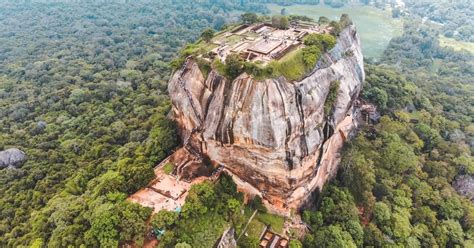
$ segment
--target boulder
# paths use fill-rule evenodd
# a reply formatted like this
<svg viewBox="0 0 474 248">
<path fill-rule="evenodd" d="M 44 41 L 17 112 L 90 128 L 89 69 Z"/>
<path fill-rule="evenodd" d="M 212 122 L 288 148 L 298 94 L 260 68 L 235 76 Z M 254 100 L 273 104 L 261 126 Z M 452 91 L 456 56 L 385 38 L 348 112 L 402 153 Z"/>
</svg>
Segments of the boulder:
<svg viewBox="0 0 474 248">
<path fill-rule="evenodd" d="M 456 176 L 455 182 L 454 180 L 453 186 L 458 193 L 466 197 L 472 201 L 473 203 L 474 201 L 474 176 L 470 175 L 461 175 L 457 177 Z"/>
<path fill-rule="evenodd" d="M 12 148 L 2 151 L 0 151 L 0 168 L 12 167 L 16 167 L 20 166 L 25 162 L 27 158 L 25 153 L 22 151 L 16 148 Z"/>
</svg>

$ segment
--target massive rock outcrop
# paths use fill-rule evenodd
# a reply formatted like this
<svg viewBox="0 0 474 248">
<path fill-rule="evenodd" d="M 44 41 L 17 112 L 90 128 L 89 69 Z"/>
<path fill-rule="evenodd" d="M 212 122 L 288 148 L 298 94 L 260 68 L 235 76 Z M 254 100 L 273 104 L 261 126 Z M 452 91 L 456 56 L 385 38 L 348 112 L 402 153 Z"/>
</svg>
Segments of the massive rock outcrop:
<svg viewBox="0 0 474 248">
<path fill-rule="evenodd" d="M 322 186 L 335 172 L 339 159 L 338 151 L 347 137 L 354 128 L 355 122 L 353 117 L 357 112 L 354 104 L 362 87 L 364 79 L 363 59 L 359 38 L 354 26 L 349 26 L 340 33 L 335 47 L 329 52 L 323 55 L 313 70 L 302 81 L 290 82 L 282 77 L 276 79 L 256 80 L 245 73 L 231 82 L 212 69 L 206 79 L 192 58 L 188 59 L 181 69 L 175 72 L 170 81 L 168 90 L 172 101 L 172 113 L 179 126 L 180 133 L 186 148 L 194 154 L 203 154 L 213 161 L 222 165 L 228 170 L 260 191 L 268 201 L 276 205 L 295 208 L 300 207 L 315 189 Z M 331 85 L 336 81 L 340 81 L 336 100 L 329 114 L 325 115 L 324 106 Z"/>
</svg>

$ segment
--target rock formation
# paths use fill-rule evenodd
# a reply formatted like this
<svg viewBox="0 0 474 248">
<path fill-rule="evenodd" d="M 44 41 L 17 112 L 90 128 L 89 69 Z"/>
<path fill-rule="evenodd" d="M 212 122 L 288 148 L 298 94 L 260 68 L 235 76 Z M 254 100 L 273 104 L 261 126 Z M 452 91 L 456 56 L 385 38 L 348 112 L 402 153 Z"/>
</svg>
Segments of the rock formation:
<svg viewBox="0 0 474 248">
<path fill-rule="evenodd" d="M 354 26 L 349 26 L 341 32 L 333 49 L 322 56 L 313 70 L 302 81 L 290 82 L 283 77 L 275 79 L 257 80 L 244 73 L 231 82 L 212 69 L 206 79 L 196 63 L 190 57 L 180 70 L 176 71 L 170 80 L 168 88 L 172 103 L 172 115 L 177 122 L 184 145 L 191 153 L 197 156 L 201 154 L 224 167 L 229 171 L 261 192 L 265 199 L 276 205 L 294 208 L 300 207 L 315 189 L 320 188 L 335 173 L 339 160 L 338 151 L 355 126 L 354 115 L 358 113 L 354 106 L 364 80 L 363 58 L 359 38 Z M 340 81 L 336 99 L 329 114 L 325 115 L 324 106 L 331 84 Z"/>
<path fill-rule="evenodd" d="M 0 151 L 0 169 L 1 169 L 8 167 L 16 167 L 20 166 L 25 162 L 26 158 L 26 154 L 22 151 L 16 148 L 12 148 L 2 151 Z"/>
<path fill-rule="evenodd" d="M 235 248 L 237 247 L 237 243 L 235 239 L 234 240 L 235 235 L 235 231 L 233 228 L 230 228 L 226 229 L 221 237 L 219 242 L 216 247 L 219 248 Z"/>
<path fill-rule="evenodd" d="M 461 175 L 457 177 L 453 183 L 453 186 L 458 193 L 466 197 L 472 201 L 474 204 L 474 176 L 472 175 Z"/>
</svg>

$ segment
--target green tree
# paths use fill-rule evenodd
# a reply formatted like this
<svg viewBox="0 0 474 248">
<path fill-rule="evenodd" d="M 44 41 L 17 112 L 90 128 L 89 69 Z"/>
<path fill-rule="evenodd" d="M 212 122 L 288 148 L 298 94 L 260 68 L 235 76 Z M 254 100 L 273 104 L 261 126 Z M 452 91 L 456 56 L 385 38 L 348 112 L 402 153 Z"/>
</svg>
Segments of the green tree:
<svg viewBox="0 0 474 248">
<path fill-rule="evenodd" d="M 243 71 L 243 65 L 244 65 L 243 61 L 238 54 L 232 54 L 228 56 L 227 55 L 225 62 L 226 68 L 226 72 L 227 76 L 231 79 L 234 79 L 240 75 Z"/>
<path fill-rule="evenodd" d="M 464 234 L 461 226 L 458 221 L 452 220 L 446 220 L 442 222 L 441 222 L 439 226 L 435 229 L 434 233 L 439 246 L 442 247 L 459 247 L 463 244 L 464 240 Z"/>
<path fill-rule="evenodd" d="M 120 216 L 113 209 L 113 205 L 108 203 L 101 205 L 95 209 L 90 221 L 91 227 L 85 234 L 86 244 L 97 247 L 117 247 L 119 243 L 119 233 L 116 228 L 120 221 Z"/>
<path fill-rule="evenodd" d="M 94 181 L 95 186 L 93 189 L 94 195 L 97 196 L 104 195 L 111 192 L 118 192 L 122 190 L 124 186 L 125 180 L 123 176 L 118 172 L 112 171 L 108 171 L 98 178 L 97 178 L 95 182 Z M 92 185 L 94 184 L 89 184 Z"/>
<path fill-rule="evenodd" d="M 330 23 L 330 19 L 324 16 L 322 16 L 318 19 L 318 23 L 321 25 L 324 25 Z"/>
<path fill-rule="evenodd" d="M 418 160 L 417 156 L 413 153 L 413 148 L 408 145 L 402 141 L 398 135 L 389 134 L 384 137 L 385 146 L 382 150 L 381 159 L 382 166 L 390 171 L 398 174 L 402 174 L 408 170 L 415 170 L 418 165 Z"/>
<path fill-rule="evenodd" d="M 343 176 L 344 177 L 343 181 L 345 185 L 349 188 L 354 195 L 358 202 L 364 203 L 369 203 L 371 199 L 368 199 L 371 195 L 372 190 L 376 181 L 375 178 L 375 171 L 373 161 L 365 159 L 363 152 L 357 151 L 350 151 L 352 152 L 345 155 L 342 160 Z M 364 205 L 369 207 L 367 204 Z"/>
<path fill-rule="evenodd" d="M 290 240 L 289 244 L 289 248 L 303 248 L 303 244 L 298 240 L 297 239 L 294 239 Z"/>
<path fill-rule="evenodd" d="M 375 87 L 368 89 L 369 90 L 363 92 L 363 96 L 369 100 L 370 102 L 374 103 L 379 107 L 384 110 L 387 106 L 388 99 L 388 95 L 386 91 L 377 87 Z"/>
<path fill-rule="evenodd" d="M 395 213 L 392 215 L 391 222 L 391 227 L 393 236 L 398 239 L 402 240 L 406 240 L 409 236 L 411 232 L 411 226 L 410 222 L 409 217 L 407 214 L 403 213 Z"/>
<path fill-rule="evenodd" d="M 377 226 L 372 223 L 369 223 L 364 229 L 364 247 L 370 247 L 368 246 L 375 247 L 382 247 L 385 242 L 384 234 L 377 227 Z"/>
<path fill-rule="evenodd" d="M 227 199 L 227 211 L 228 217 L 231 221 L 234 226 L 236 226 L 237 220 L 237 219 L 240 215 L 240 213 L 242 209 L 242 204 L 239 200 L 231 198 L 233 199 Z"/>
<path fill-rule="evenodd" d="M 343 224 L 343 230 L 349 233 L 357 246 L 358 247 L 362 247 L 364 238 L 364 231 L 360 223 L 359 224 L 359 220 L 350 220 L 344 223 Z"/>
<path fill-rule="evenodd" d="M 267 211 L 267 210 L 263 202 L 261 197 L 257 196 L 254 196 L 254 198 L 252 198 L 248 204 L 250 207 L 256 210 L 257 210 L 262 213 L 266 213 Z"/>
<path fill-rule="evenodd" d="M 207 28 L 209 29 L 206 29 L 202 32 L 200 37 L 206 42 L 209 43 L 211 41 L 215 34 L 215 31 L 213 29 Z"/>
<path fill-rule="evenodd" d="M 353 24 L 351 19 L 350 18 L 348 14 L 342 14 L 340 18 L 340 22 L 339 20 L 341 26 L 343 27 L 341 28 L 344 28 L 348 26 Z"/>
<path fill-rule="evenodd" d="M 117 164 L 117 168 L 119 172 L 123 177 L 125 181 L 124 188 L 126 192 L 130 193 L 134 192 L 152 180 L 155 176 L 153 168 L 149 163 L 145 162 L 145 158 L 138 158 L 134 161 L 128 158 L 120 160 Z"/>
<path fill-rule="evenodd" d="M 305 65 L 309 68 L 313 67 L 316 63 L 321 55 L 321 52 L 319 48 L 315 46 L 311 46 L 303 48 L 302 52 L 303 54 L 303 61 Z"/>
<path fill-rule="evenodd" d="M 164 159 L 171 150 L 173 148 L 178 144 L 177 132 L 176 127 L 176 123 L 170 120 L 164 116 L 158 116 L 154 122 L 156 123 L 154 127 L 151 130 L 148 138 L 146 142 L 146 153 L 147 157 L 153 165 Z"/>
<path fill-rule="evenodd" d="M 415 131 L 424 142 L 425 145 L 424 148 L 425 151 L 429 151 L 433 149 L 437 144 L 440 140 L 440 136 L 438 131 L 434 129 L 423 123 L 422 123 L 415 125 Z"/>
<path fill-rule="evenodd" d="M 464 213 L 462 205 L 460 200 L 456 197 L 450 197 L 442 201 L 439 205 L 439 212 L 443 218 L 448 219 L 460 220 L 461 217 L 463 217 Z"/>
<path fill-rule="evenodd" d="M 192 246 L 185 242 L 180 242 L 182 243 L 177 243 L 175 246 L 175 248 L 192 248 Z"/>
<path fill-rule="evenodd" d="M 308 224 L 315 230 L 316 230 L 323 225 L 324 220 L 323 219 L 322 213 L 319 211 L 313 211 L 305 210 L 303 213 L 302 217 L 304 221 Z"/>
<path fill-rule="evenodd" d="M 258 18 L 257 14 L 253 13 L 245 13 L 241 15 L 241 19 L 243 23 L 248 24 L 252 24 L 258 22 Z"/>
<path fill-rule="evenodd" d="M 279 15 L 276 15 L 272 17 L 272 26 L 279 29 L 288 29 L 289 27 L 289 22 L 288 17 Z"/>
<path fill-rule="evenodd" d="M 202 183 L 193 185 L 189 191 L 185 204 L 183 205 L 182 212 L 184 218 L 188 218 L 194 216 L 198 216 L 206 214 L 210 208 L 214 207 L 216 196 L 215 191 L 210 183 L 206 181 Z"/>
<path fill-rule="evenodd" d="M 316 46 L 322 51 L 327 51 L 333 48 L 337 42 L 336 38 L 334 36 L 327 34 L 322 34 L 314 33 L 316 34 L 311 34 L 306 36 L 304 39 L 303 43 L 307 46 Z"/>
<path fill-rule="evenodd" d="M 251 248 L 259 248 L 259 239 L 256 237 L 252 236 L 248 236 L 248 237 L 244 235 L 244 237 L 243 235 L 239 241 L 240 247 Z"/>
<path fill-rule="evenodd" d="M 116 209 L 117 212 L 120 217 L 120 221 L 117 226 L 117 229 L 120 230 L 120 241 L 132 241 L 136 244 L 140 246 L 142 245 L 144 240 L 143 235 L 146 231 L 147 227 L 146 222 L 151 214 L 153 209 L 143 207 L 137 203 L 133 203 L 126 201 L 122 201 L 124 202 L 119 203 Z"/>
<path fill-rule="evenodd" d="M 388 225 L 390 220 L 392 217 L 391 210 L 388 205 L 383 202 L 377 202 L 374 207 L 373 214 L 375 222 L 378 226 L 386 226 Z"/>
<path fill-rule="evenodd" d="M 161 210 L 153 216 L 150 224 L 154 227 L 152 228 L 161 229 L 166 229 L 174 224 L 175 224 L 178 219 L 179 215 L 177 212 L 165 210 Z"/>
<path fill-rule="evenodd" d="M 338 36 L 342 30 L 343 29 L 340 24 L 340 23 L 335 21 L 331 21 L 329 24 L 330 29 L 331 27 L 330 33 L 331 31 L 331 34 Z"/>
<path fill-rule="evenodd" d="M 315 234 L 313 242 L 307 247 L 317 247 L 338 248 L 356 248 L 357 246 L 348 232 L 343 231 L 341 227 L 337 225 L 329 225 L 331 226 L 326 226 L 319 229 Z"/>
</svg>

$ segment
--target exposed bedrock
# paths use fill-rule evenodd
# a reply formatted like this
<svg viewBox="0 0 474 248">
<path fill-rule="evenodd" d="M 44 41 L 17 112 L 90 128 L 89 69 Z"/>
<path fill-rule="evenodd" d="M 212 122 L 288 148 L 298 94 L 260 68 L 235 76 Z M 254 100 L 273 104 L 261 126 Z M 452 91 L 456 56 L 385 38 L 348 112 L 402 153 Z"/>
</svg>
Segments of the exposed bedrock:
<svg viewBox="0 0 474 248">
<path fill-rule="evenodd" d="M 9 167 L 18 167 L 22 165 L 25 161 L 27 157 L 26 158 L 26 154 L 22 151 L 16 148 L 12 148 L 2 151 L 0 151 L 0 169 L 1 169 Z"/>
<path fill-rule="evenodd" d="M 301 206 L 314 190 L 321 187 L 335 172 L 339 161 L 339 150 L 346 138 L 355 127 L 354 115 L 358 111 L 353 107 L 364 82 L 363 58 L 359 38 L 354 26 L 349 26 L 341 32 L 333 49 L 322 56 L 313 70 L 302 81 L 290 82 L 282 77 L 276 79 L 256 80 L 244 73 L 232 82 L 212 70 L 206 79 L 192 59 L 188 59 L 181 69 L 175 72 L 169 83 L 169 91 L 172 102 L 172 113 L 179 126 L 181 137 L 185 145 L 191 152 L 204 154 L 256 188 L 273 204 L 295 208 Z M 324 105 L 331 85 L 335 80 L 340 82 L 336 100 L 330 113 L 326 116 L 324 112 Z"/>
</svg>

